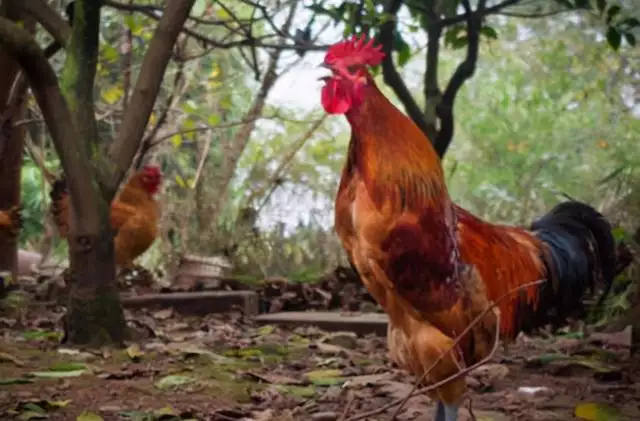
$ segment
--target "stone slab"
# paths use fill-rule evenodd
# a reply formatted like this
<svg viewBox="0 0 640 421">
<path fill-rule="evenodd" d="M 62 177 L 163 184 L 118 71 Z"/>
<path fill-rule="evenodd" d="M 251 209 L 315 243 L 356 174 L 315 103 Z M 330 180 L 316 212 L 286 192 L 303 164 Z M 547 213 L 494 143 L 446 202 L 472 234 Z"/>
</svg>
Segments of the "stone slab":
<svg viewBox="0 0 640 421">
<path fill-rule="evenodd" d="M 387 315 L 382 313 L 367 313 L 352 315 L 335 312 L 313 312 L 284 312 L 264 314 L 258 316 L 254 319 L 258 324 L 263 325 L 270 324 L 290 327 L 307 326 L 312 325 L 327 331 L 350 331 L 362 335 L 373 333 L 380 336 L 386 336 L 388 319 Z"/>
<path fill-rule="evenodd" d="M 248 316 L 253 316 L 257 314 L 259 307 L 257 294 L 252 291 L 204 291 L 200 292 L 185 292 L 150 294 L 146 294 L 134 296 L 121 295 L 122 304 L 126 308 L 165 308 L 170 307 L 182 314 L 202 316 L 207 314 L 216 313 L 223 313 L 233 311 L 241 311 Z"/>
</svg>

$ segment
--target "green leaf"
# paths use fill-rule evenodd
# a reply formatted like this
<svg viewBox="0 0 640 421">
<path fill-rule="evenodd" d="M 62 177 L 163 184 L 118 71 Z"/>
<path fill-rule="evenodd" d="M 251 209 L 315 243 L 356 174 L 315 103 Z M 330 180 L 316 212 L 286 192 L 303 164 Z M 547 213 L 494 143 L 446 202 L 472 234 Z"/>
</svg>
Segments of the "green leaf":
<svg viewBox="0 0 640 421">
<path fill-rule="evenodd" d="M 101 49 L 103 56 L 104 60 L 108 63 L 113 63 L 117 61 L 119 57 L 119 54 L 116 48 L 111 45 L 107 43 L 105 43 L 101 45 Z"/>
<path fill-rule="evenodd" d="M 597 8 L 601 15 L 602 15 L 606 6 L 606 0 L 597 0 Z"/>
<path fill-rule="evenodd" d="M 174 134 L 169 140 L 174 147 L 179 148 L 182 143 L 182 136 L 179 134 Z"/>
<path fill-rule="evenodd" d="M 614 17 L 619 14 L 621 10 L 620 6 L 616 5 L 610 7 L 607 12 L 607 16 L 606 20 L 607 24 L 610 24 Z"/>
<path fill-rule="evenodd" d="M 568 9 L 573 9 L 574 7 L 574 5 L 568 0 L 555 0 L 556 2 L 557 3 L 563 6 Z"/>
<path fill-rule="evenodd" d="M 76 417 L 76 421 L 103 421 L 104 419 L 99 415 L 95 413 L 88 411 L 83 411 L 81 414 Z"/>
<path fill-rule="evenodd" d="M 630 32 L 624 32 L 624 34 L 623 35 L 627 43 L 632 47 L 634 47 L 636 44 L 636 40 L 635 35 L 634 35 Z"/>
<path fill-rule="evenodd" d="M 612 229 L 612 234 L 616 243 L 617 243 L 626 238 L 627 234 L 624 228 L 623 228 L 619 226 Z"/>
<path fill-rule="evenodd" d="M 196 380 L 191 377 L 182 375 L 169 375 L 159 380 L 155 383 L 155 387 L 159 389 L 170 389 L 194 382 Z"/>
<path fill-rule="evenodd" d="M 50 368 L 51 371 L 73 371 L 82 370 L 86 369 L 86 365 L 84 363 L 74 362 L 62 362 L 64 363 L 59 363 L 52 366 Z"/>
<path fill-rule="evenodd" d="M 619 411 L 614 408 L 607 405 L 595 403 L 584 403 L 576 406 L 575 411 L 575 416 L 578 418 L 589 421 L 615 421 L 619 420 Z"/>
<path fill-rule="evenodd" d="M 344 383 L 346 381 L 341 375 L 341 370 L 333 369 L 327 369 L 325 370 L 316 370 L 305 373 L 304 376 L 306 378 L 315 385 L 328 386 L 336 385 Z"/>
<path fill-rule="evenodd" d="M 606 34 L 606 37 L 609 44 L 613 49 L 617 51 L 619 49 L 621 42 L 621 34 L 617 29 L 613 27 L 609 27 Z"/>
<path fill-rule="evenodd" d="M 127 26 L 130 31 L 134 32 L 137 30 L 139 25 L 136 21 L 136 15 L 132 14 L 128 14 L 130 15 L 125 15 L 124 20 L 125 25 Z"/>
<path fill-rule="evenodd" d="M 589 0 L 575 0 L 575 7 L 579 9 L 589 9 L 590 7 Z"/>
<path fill-rule="evenodd" d="M 623 20 L 620 23 L 621 26 L 625 26 L 628 29 L 633 29 L 639 26 L 640 26 L 640 20 L 636 18 L 627 18 Z"/>
<path fill-rule="evenodd" d="M 458 25 L 451 28 L 445 33 L 444 42 L 445 46 L 448 46 L 454 49 L 458 49 L 463 47 L 468 44 L 468 38 L 466 32 L 466 27 L 462 25 Z"/>
<path fill-rule="evenodd" d="M 6 385 L 23 384 L 33 383 L 33 381 L 28 379 L 16 378 L 0 378 L 0 386 Z"/>
<path fill-rule="evenodd" d="M 114 85 L 102 93 L 102 99 L 106 102 L 111 105 L 115 104 L 123 96 L 124 92 L 123 87 L 118 85 Z"/>
<path fill-rule="evenodd" d="M 492 27 L 488 26 L 485 26 L 480 29 L 480 34 L 484 35 L 485 37 L 493 39 L 497 39 L 498 37 L 497 31 Z"/>
<path fill-rule="evenodd" d="M 196 0 L 191 10 L 191 15 L 198 16 L 202 16 L 205 11 L 207 1 L 205 0 Z"/>
<path fill-rule="evenodd" d="M 33 372 L 29 373 L 30 376 L 40 378 L 60 378 L 77 377 L 88 372 L 85 370 L 77 370 L 73 371 L 47 371 Z"/>
<path fill-rule="evenodd" d="M 216 126 L 221 123 L 221 118 L 219 114 L 215 113 L 213 113 L 208 117 L 207 122 L 210 126 Z"/>
<path fill-rule="evenodd" d="M 398 54 L 398 64 L 402 67 L 407 63 L 411 56 L 411 51 L 410 47 L 399 32 L 396 32 L 394 37 L 393 48 Z"/>
<path fill-rule="evenodd" d="M 408 62 L 411 57 L 411 51 L 408 45 L 407 46 L 399 51 L 398 52 L 398 64 L 401 68 L 402 67 Z"/>
</svg>

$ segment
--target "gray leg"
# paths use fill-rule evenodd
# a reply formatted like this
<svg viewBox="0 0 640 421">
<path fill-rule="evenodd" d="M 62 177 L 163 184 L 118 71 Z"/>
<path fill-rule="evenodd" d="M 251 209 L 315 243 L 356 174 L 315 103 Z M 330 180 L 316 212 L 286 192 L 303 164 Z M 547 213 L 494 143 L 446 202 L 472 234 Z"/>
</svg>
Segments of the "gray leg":
<svg viewBox="0 0 640 421">
<path fill-rule="evenodd" d="M 434 421 L 458 421 L 458 405 L 447 405 L 440 401 L 437 401 L 436 408 L 436 413 Z"/>
</svg>

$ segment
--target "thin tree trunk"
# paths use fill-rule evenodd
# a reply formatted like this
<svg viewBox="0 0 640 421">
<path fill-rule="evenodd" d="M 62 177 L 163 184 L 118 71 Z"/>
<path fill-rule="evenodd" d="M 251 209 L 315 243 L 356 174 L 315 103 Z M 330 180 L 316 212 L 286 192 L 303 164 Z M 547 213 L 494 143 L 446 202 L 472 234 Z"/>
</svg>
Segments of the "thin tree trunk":
<svg viewBox="0 0 640 421">
<path fill-rule="evenodd" d="M 0 76 L 0 208 L 5 210 L 20 205 L 20 184 L 22 157 L 25 134 L 25 125 L 15 126 L 16 122 L 26 117 L 25 89 L 12 95 L 12 88 L 20 70 L 19 65 L 5 49 L 0 47 L 0 66 L 3 70 Z M 0 273 L 9 273 L 14 280 L 17 276 L 17 256 L 18 242 L 16 236 L 0 234 Z M 15 21 L 20 19 L 17 11 L 10 9 L 8 4 L 3 4 L 0 8 L 0 15 Z M 33 19 L 27 19 L 25 29 L 32 33 L 35 29 Z"/>
<path fill-rule="evenodd" d="M 72 275 L 73 286 L 71 290 L 68 304 L 69 314 L 65 321 L 65 337 L 63 342 L 93 346 L 100 346 L 107 344 L 122 345 L 126 337 L 126 324 L 114 280 L 116 275 L 112 234 L 110 230 L 105 230 L 96 238 L 90 239 L 92 244 L 86 247 L 78 241 L 70 250 L 70 257 L 73 262 Z"/>
</svg>

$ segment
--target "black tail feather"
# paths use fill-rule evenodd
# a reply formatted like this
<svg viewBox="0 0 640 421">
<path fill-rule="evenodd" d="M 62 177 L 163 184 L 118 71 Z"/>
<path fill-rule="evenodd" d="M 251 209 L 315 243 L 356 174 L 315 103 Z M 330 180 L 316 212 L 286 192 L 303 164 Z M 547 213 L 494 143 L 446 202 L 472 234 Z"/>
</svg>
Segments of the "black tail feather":
<svg viewBox="0 0 640 421">
<path fill-rule="evenodd" d="M 610 290 L 616 274 L 616 243 L 611 231 L 612 227 L 600 213 L 588 205 L 572 200 L 560 204 L 530 226 L 534 233 L 547 247 L 544 258 L 550 282 L 541 289 L 540 311 L 558 322 L 563 321 L 574 312 L 583 310 L 582 300 L 588 288 L 593 295 L 596 283 L 602 283 L 604 290 L 602 300 Z"/>
</svg>

